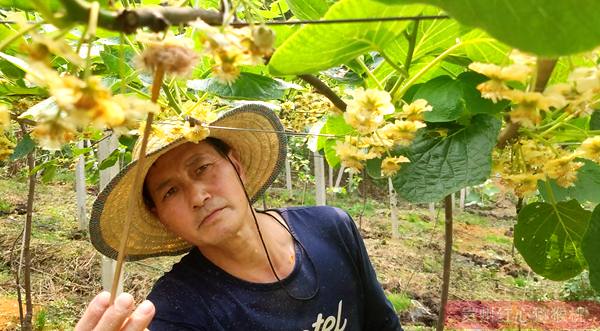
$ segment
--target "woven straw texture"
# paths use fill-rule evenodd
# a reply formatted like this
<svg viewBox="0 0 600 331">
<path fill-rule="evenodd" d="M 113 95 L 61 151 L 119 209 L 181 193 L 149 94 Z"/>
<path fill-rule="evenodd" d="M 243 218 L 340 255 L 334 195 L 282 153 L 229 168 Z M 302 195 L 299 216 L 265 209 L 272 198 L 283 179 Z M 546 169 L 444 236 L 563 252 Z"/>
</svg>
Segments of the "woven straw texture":
<svg viewBox="0 0 600 331">
<path fill-rule="evenodd" d="M 247 180 L 245 184 L 249 196 L 254 202 L 273 181 L 283 166 L 287 145 L 282 125 L 274 113 L 266 107 L 261 105 L 250 104 L 231 110 L 210 125 L 229 128 L 243 128 L 249 130 L 232 130 L 216 128 L 210 128 L 210 136 L 222 140 L 237 151 L 245 171 Z M 98 251 L 108 257 L 115 259 L 119 255 L 117 251 L 127 213 L 128 200 L 132 190 L 135 172 L 138 166 L 137 162 L 133 161 L 116 176 L 98 196 L 93 206 L 89 227 L 91 242 Z M 187 252 L 191 247 L 189 243 L 169 232 L 145 206 L 142 196 L 142 187 L 137 187 L 135 193 L 137 197 L 135 215 L 131 225 L 127 245 L 126 261 L 134 261 L 156 256 L 175 255 Z M 183 138 L 167 143 L 152 136 L 148 141 L 147 157 L 143 170 L 144 178 L 153 163 L 161 156 L 173 148 L 187 142 Z M 137 145 L 133 154 L 138 150 Z"/>
</svg>

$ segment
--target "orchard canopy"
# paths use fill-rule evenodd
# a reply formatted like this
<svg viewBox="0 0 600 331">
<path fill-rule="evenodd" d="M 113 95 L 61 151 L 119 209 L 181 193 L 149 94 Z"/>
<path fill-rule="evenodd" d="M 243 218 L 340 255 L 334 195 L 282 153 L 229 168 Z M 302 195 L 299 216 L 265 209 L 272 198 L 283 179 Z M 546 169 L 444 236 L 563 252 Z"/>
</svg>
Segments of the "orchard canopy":
<svg viewBox="0 0 600 331">
<path fill-rule="evenodd" d="M 521 1 L 441 0 L 371 0 L 181 1 L 131 0 L 88 2 L 80 0 L 1 0 L 0 51 L 0 130 L 0 162 L 16 161 L 35 149 L 70 153 L 43 152 L 48 156 L 34 170 L 51 177 L 58 155 L 75 158 L 86 151 L 74 143 L 82 139 L 100 140 L 105 130 L 112 130 L 131 140 L 145 130 L 166 139 L 181 131 L 191 142 L 205 138 L 219 112 L 239 102 L 265 102 L 278 112 L 289 133 L 308 133 L 316 136 L 314 148 L 323 153 L 331 167 L 342 166 L 350 172 L 365 172 L 373 178 L 390 178 L 400 197 L 412 202 L 436 202 L 464 187 L 478 185 L 490 179 L 512 189 L 522 202 L 514 234 L 514 244 L 534 272 L 552 280 L 567 280 L 588 269 L 591 284 L 600 291 L 600 122 L 600 24 L 600 2 L 596 0 Z M 117 153 L 99 166 L 106 167 L 116 162 Z M 179 123 L 166 130 L 161 123 Z"/>
</svg>

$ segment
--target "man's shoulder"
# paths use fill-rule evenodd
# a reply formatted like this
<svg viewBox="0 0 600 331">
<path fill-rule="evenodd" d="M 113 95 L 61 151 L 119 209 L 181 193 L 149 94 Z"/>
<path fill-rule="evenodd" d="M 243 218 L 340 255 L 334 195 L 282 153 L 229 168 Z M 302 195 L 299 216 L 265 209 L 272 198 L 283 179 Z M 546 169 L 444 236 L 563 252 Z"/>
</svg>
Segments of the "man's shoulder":
<svg viewBox="0 0 600 331">
<path fill-rule="evenodd" d="M 281 209 L 282 212 L 288 215 L 289 218 L 299 218 L 309 220 L 322 221 L 326 220 L 334 222 L 350 222 L 352 221 L 348 213 L 341 209 L 337 207 L 327 206 L 296 206 L 294 207 L 289 207 Z"/>
<path fill-rule="evenodd" d="M 354 222 L 347 212 L 339 208 L 330 206 L 302 206 L 296 207 L 285 208 L 281 210 L 282 214 L 288 221 L 295 231 L 302 232 L 316 233 L 322 236 L 327 234 L 336 236 L 338 240 L 340 235 L 345 238 L 352 235 L 354 226 Z"/>
</svg>

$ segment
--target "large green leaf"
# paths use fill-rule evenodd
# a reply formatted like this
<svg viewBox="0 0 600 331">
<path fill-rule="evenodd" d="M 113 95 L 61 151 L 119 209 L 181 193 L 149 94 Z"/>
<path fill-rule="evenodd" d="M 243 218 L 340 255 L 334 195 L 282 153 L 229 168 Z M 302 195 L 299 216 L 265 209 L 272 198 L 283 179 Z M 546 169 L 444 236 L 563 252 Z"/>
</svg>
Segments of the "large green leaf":
<svg viewBox="0 0 600 331">
<path fill-rule="evenodd" d="M 463 28 L 454 20 L 442 19 L 437 19 L 433 20 L 424 20 L 418 22 L 418 30 L 412 57 L 412 61 L 416 61 L 424 56 L 431 54 L 437 55 L 456 43 L 457 38 L 461 36 Z M 390 58 L 400 63 L 405 64 L 409 44 L 407 38 L 396 38 L 386 46 L 383 52 Z M 443 14 L 438 7 L 426 6 L 421 14 L 426 15 L 438 15 Z M 413 23 L 407 30 L 412 31 L 417 23 Z"/>
<path fill-rule="evenodd" d="M 564 0 L 556 1 L 534 0 L 500 0 L 494 1 L 472 0 L 378 0 L 384 3 L 392 5 L 412 3 L 425 3 L 437 6 L 448 12 L 454 18 L 464 24 L 484 29 L 492 36 L 505 43 L 522 50 L 545 56 L 555 56 L 571 54 L 593 49 L 600 44 L 600 25 L 595 23 L 600 14 L 600 2 L 596 0 Z"/>
<path fill-rule="evenodd" d="M 581 250 L 581 242 L 589 223 L 591 213 L 581 207 L 576 200 L 552 204 L 541 202 L 536 202 L 523 207 L 519 213 L 518 220 L 514 230 L 514 240 L 515 246 L 533 271 L 549 279 L 558 281 L 568 279 L 582 272 L 587 265 Z"/>
<path fill-rule="evenodd" d="M 421 85 L 414 95 L 414 99 L 425 99 L 432 107 L 432 111 L 425 113 L 425 120 L 428 122 L 447 122 L 455 120 L 461 117 L 466 111 L 466 106 L 465 101 L 462 97 L 460 82 L 455 80 L 448 76 L 440 76 L 429 81 Z"/>
<path fill-rule="evenodd" d="M 549 202 L 553 201 L 561 201 L 571 199 L 576 199 L 581 202 L 588 201 L 595 203 L 600 203 L 600 195 L 598 192 L 598 188 L 600 188 L 600 165 L 590 160 L 584 159 L 578 159 L 577 162 L 584 162 L 584 165 L 577 171 L 577 179 L 572 187 L 564 188 L 558 185 L 555 180 L 550 180 L 548 184 L 543 181 L 538 181 L 538 190 L 544 200 Z M 548 190 L 552 190 L 553 199 L 551 199 Z"/>
<path fill-rule="evenodd" d="M 447 122 L 456 120 L 466 115 L 481 113 L 495 114 L 501 111 L 507 106 L 507 102 L 502 102 L 494 103 L 487 99 L 482 98 L 480 93 L 476 88 L 478 84 L 487 80 L 485 76 L 472 72 L 466 72 L 461 74 L 455 79 L 448 76 L 440 76 L 418 86 L 416 91 L 410 100 L 425 99 L 432 107 L 432 111 L 424 113 L 426 122 Z"/>
<path fill-rule="evenodd" d="M 194 90 L 206 92 L 225 98 L 253 100 L 266 100 L 281 99 L 286 89 L 297 87 L 287 82 L 256 74 L 246 72 L 242 72 L 236 81 L 229 85 L 220 82 L 214 78 L 195 80 L 188 80 L 187 87 Z"/>
<path fill-rule="evenodd" d="M 408 25 L 408 21 L 396 21 L 394 22 L 353 23 L 343 24 L 311 25 L 304 26 L 284 42 L 282 46 L 277 49 L 270 61 L 269 67 L 271 72 L 276 75 L 295 75 L 315 72 L 345 63 L 368 51 L 384 49 L 389 42 L 399 36 Z M 331 6 L 325 15 L 323 19 L 360 18 L 372 18 L 394 16 L 409 16 L 419 14 L 422 9 L 422 5 L 385 5 L 372 0 L 343 0 Z"/>
<path fill-rule="evenodd" d="M 485 181 L 489 177 L 491 169 L 491 152 L 496 143 L 496 138 L 500 128 L 500 120 L 487 114 L 477 114 L 472 119 L 470 125 L 453 130 L 444 138 L 434 133 L 433 129 L 421 130 L 408 151 L 407 156 L 411 162 L 404 165 L 393 181 L 397 192 L 411 202 L 432 202 L 439 201 L 448 194 L 453 193 L 464 187 L 477 185 Z"/>
<path fill-rule="evenodd" d="M 589 226 L 583 238 L 582 245 L 582 251 L 587 263 L 589 267 L 589 277 L 592 287 L 600 294 L 600 239 L 600 205 L 597 205 L 591 216 Z"/>
<path fill-rule="evenodd" d="M 329 4 L 324 0 L 286 0 L 286 1 L 295 17 L 302 20 L 318 20 L 325 14 L 329 7 Z"/>
<path fill-rule="evenodd" d="M 320 132 L 322 134 L 326 134 L 335 135 L 339 137 L 342 137 L 356 131 L 351 126 L 347 124 L 342 115 L 329 115 Z M 339 138 L 330 138 L 322 136 L 319 136 L 317 140 L 317 150 L 323 150 L 328 164 L 332 167 L 338 167 L 340 160 L 336 153 L 334 148 Z"/>
<path fill-rule="evenodd" d="M 459 38 L 464 43 L 462 50 L 467 57 L 473 61 L 479 62 L 492 63 L 501 65 L 505 65 L 508 61 L 508 57 L 511 47 L 504 44 L 489 36 L 485 31 L 478 29 L 473 29 Z M 477 43 L 472 41 L 477 40 Z"/>
</svg>

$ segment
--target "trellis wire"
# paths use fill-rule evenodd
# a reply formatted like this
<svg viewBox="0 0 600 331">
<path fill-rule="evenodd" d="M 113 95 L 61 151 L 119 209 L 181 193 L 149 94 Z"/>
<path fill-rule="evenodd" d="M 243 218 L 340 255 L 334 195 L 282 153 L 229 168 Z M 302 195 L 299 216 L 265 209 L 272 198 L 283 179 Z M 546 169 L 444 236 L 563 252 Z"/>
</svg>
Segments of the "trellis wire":
<svg viewBox="0 0 600 331">
<path fill-rule="evenodd" d="M 373 23 L 395 21 L 417 21 L 426 20 L 449 19 L 452 17 L 446 15 L 425 15 L 421 16 L 396 16 L 392 17 L 366 18 L 331 19 L 323 20 L 301 20 L 279 21 L 253 22 L 233 22 L 229 24 L 234 27 L 243 27 L 257 25 L 265 25 L 269 26 L 276 25 L 307 25 L 326 24 Z M 17 24 L 17 21 L 5 20 L 0 20 L 0 24 Z M 37 24 L 33 21 L 28 21 L 29 24 Z"/>
</svg>

